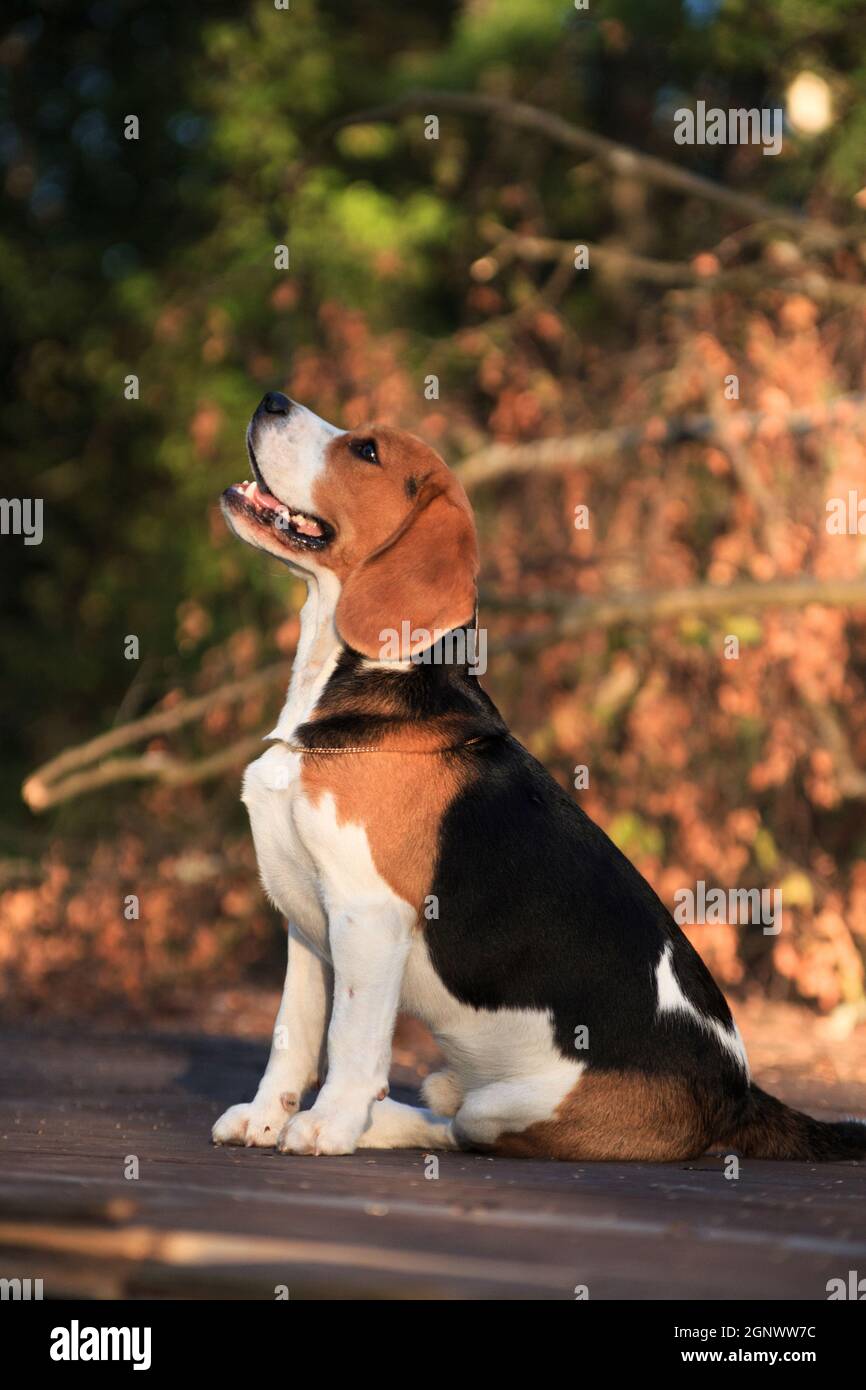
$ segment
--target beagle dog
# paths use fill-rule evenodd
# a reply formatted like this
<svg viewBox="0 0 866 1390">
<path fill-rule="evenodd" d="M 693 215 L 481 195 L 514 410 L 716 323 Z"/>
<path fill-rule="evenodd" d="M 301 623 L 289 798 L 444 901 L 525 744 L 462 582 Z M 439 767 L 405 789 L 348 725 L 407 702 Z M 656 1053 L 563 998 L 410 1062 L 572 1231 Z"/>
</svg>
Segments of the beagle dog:
<svg viewBox="0 0 866 1390">
<path fill-rule="evenodd" d="M 228 524 L 242 540 L 277 557 L 309 584 L 288 697 L 264 753 L 246 769 L 243 785 L 264 890 L 288 921 L 288 965 L 267 1066 L 253 1101 L 228 1108 L 212 1129 L 215 1143 L 268 1147 L 295 1154 L 350 1154 L 358 1148 L 468 1148 L 506 1155 L 577 1160 L 684 1160 L 720 1145 L 757 1158 L 818 1160 L 866 1157 L 866 1127 L 856 1122 L 824 1123 L 792 1110 L 751 1084 L 744 1047 L 725 1000 L 695 950 L 639 872 L 513 736 L 470 668 L 476 612 L 477 541 L 471 508 L 459 481 L 430 447 L 404 431 L 383 427 L 344 432 L 279 393 L 270 392 L 252 416 L 247 439 L 253 480 L 227 488 L 221 501 Z M 424 1084 L 424 1110 L 387 1098 L 392 1036 L 398 1009 L 426 1023 L 447 1060 Z M 299 1108 L 305 1090 L 323 1081 L 311 1109 Z"/>
</svg>

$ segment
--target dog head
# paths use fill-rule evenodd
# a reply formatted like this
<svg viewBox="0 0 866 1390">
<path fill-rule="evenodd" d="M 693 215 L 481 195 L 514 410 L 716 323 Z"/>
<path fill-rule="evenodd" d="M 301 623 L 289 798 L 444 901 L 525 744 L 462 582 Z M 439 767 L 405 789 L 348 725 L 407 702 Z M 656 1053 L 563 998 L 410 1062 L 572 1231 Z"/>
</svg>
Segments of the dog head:
<svg viewBox="0 0 866 1390">
<path fill-rule="evenodd" d="M 278 392 L 268 392 L 253 415 L 246 437 L 254 480 L 229 487 L 221 500 L 228 524 L 241 539 L 273 555 L 308 577 L 327 571 L 337 579 L 340 589 L 335 618 L 338 634 L 346 644 L 369 658 L 381 656 L 386 632 L 397 633 L 401 659 L 420 653 L 446 632 L 470 622 L 475 611 L 478 548 L 471 508 L 460 482 L 433 449 L 407 432 L 381 425 L 344 433 Z"/>
</svg>

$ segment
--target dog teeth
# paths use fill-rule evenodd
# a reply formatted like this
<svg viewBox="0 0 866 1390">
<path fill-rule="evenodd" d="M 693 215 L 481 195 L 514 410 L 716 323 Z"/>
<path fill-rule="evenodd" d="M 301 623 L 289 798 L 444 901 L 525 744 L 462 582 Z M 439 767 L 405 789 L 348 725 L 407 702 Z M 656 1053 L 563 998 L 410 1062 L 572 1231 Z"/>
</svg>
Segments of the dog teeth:
<svg viewBox="0 0 866 1390">
<path fill-rule="evenodd" d="M 292 512 L 270 494 L 262 492 L 256 480 L 245 480 L 234 485 L 236 491 L 243 495 L 248 503 L 260 508 L 276 512 L 284 524 L 289 524 L 299 533 L 311 538 L 320 538 L 324 535 L 322 526 L 319 522 L 299 511 Z"/>
<path fill-rule="evenodd" d="M 295 529 L 304 534 L 313 537 L 319 537 L 322 533 L 321 527 L 317 522 L 301 513 L 295 513 L 290 515 L 290 520 Z"/>
</svg>

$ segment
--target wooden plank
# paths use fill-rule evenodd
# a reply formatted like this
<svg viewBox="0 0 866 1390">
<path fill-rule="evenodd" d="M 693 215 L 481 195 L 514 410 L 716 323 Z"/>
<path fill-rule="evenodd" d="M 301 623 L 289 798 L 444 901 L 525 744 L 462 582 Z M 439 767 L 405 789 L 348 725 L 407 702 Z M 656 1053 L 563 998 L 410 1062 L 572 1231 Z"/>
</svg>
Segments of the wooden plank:
<svg viewBox="0 0 866 1390">
<path fill-rule="evenodd" d="M 287 1285 L 293 1298 L 319 1297 L 572 1299 L 576 1285 L 588 1285 L 591 1298 L 824 1298 L 826 1281 L 866 1262 L 866 1168 L 862 1165 L 741 1164 L 740 1179 L 727 1181 L 719 1158 L 681 1165 L 557 1164 L 462 1154 L 440 1154 L 437 1179 L 427 1179 L 424 1155 L 416 1150 L 321 1159 L 211 1147 L 208 1127 L 226 1105 L 253 1093 L 265 1054 L 257 1045 L 212 1038 L 48 1036 L 19 1031 L 0 1040 L 0 1277 L 43 1277 L 62 1295 L 273 1298 L 276 1285 Z M 139 1179 L 123 1177 L 130 1155 L 138 1159 Z"/>
</svg>

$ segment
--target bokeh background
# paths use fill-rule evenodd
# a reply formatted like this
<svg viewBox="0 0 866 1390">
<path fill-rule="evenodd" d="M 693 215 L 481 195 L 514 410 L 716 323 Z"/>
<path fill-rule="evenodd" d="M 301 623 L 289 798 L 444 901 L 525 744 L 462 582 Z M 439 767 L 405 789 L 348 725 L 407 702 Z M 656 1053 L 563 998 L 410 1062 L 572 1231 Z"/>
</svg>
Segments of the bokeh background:
<svg viewBox="0 0 866 1390">
<path fill-rule="evenodd" d="M 689 932 L 725 988 L 790 1050 L 807 1025 L 838 1039 L 863 1034 L 866 933 L 866 538 L 827 532 L 827 501 L 865 487 L 866 217 L 866 5 L 852 0 L 590 0 L 456 0 L 418 7 L 393 0 L 194 5 L 60 1 L 23 8 L 0 40 L 5 108 L 0 131 L 3 188 L 4 494 L 45 499 L 44 543 L 1 537 L 4 773 L 0 819 L 0 987 L 5 1016 L 172 1021 L 265 1033 L 280 977 L 284 935 L 258 889 L 251 838 L 238 799 L 240 768 L 278 709 L 297 635 L 302 585 L 227 534 L 215 503 L 224 486 L 245 476 L 244 424 L 264 389 L 279 388 L 347 428 L 373 418 L 413 429 L 464 471 L 480 525 L 489 666 L 485 684 L 516 731 L 565 787 L 586 764 L 591 784 L 576 794 L 669 903 L 682 886 L 782 888 L 784 930 L 698 925 Z M 696 104 L 783 108 L 783 153 L 767 158 L 758 146 L 677 146 L 672 112 Z M 585 133 L 576 144 L 514 123 L 513 101 L 541 109 Z M 120 735 L 69 766 L 32 783 L 28 808 L 20 784 L 50 759 L 112 730 Z M 356 111 L 391 106 L 421 88 L 449 92 L 361 122 L 343 124 Z M 461 108 L 456 93 L 497 99 L 491 115 Z M 639 591 L 643 604 L 591 607 Z M 574 269 L 577 244 L 589 245 L 589 270 Z M 275 269 L 274 246 L 289 247 L 290 269 Z M 674 186 L 673 168 L 711 182 Z M 128 115 L 139 117 L 139 140 L 123 138 Z M 428 114 L 440 117 L 439 139 L 424 138 Z M 140 399 L 125 399 L 128 375 L 139 377 Z M 642 156 L 619 158 L 598 135 Z M 670 593 L 693 594 L 672 613 Z M 129 743 L 124 727 L 149 720 Z"/>
</svg>

